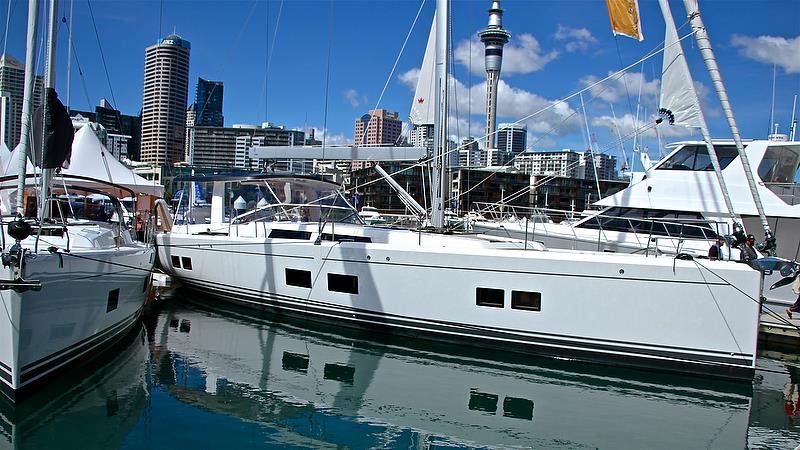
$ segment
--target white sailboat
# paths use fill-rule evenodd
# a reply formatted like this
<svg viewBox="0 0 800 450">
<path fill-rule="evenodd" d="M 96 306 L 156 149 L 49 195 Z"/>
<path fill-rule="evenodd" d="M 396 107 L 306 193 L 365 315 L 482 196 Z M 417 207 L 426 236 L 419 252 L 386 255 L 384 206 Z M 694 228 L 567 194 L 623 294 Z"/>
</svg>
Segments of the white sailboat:
<svg viewBox="0 0 800 450">
<path fill-rule="evenodd" d="M 621 364 L 748 379 L 755 369 L 761 275 L 745 264 L 548 249 L 518 240 L 364 226 L 352 206 L 338 193 L 338 186 L 312 177 L 265 175 L 217 181 L 210 224 L 181 226 L 156 236 L 160 262 L 166 270 L 187 285 L 226 300 L 257 309 L 269 309 L 310 319 L 514 352 L 544 354 Z M 441 149 L 446 148 L 445 105 L 447 0 L 437 1 L 437 111 L 434 173 L 441 172 Z M 268 193 L 268 205 L 239 215 L 228 223 L 223 223 L 225 201 L 238 196 L 255 198 L 255 186 Z M 431 224 L 441 227 L 443 220 L 441 177 L 434 182 Z"/>
<path fill-rule="evenodd" d="M 119 340 L 136 325 L 144 303 L 149 275 L 154 259 L 154 248 L 134 241 L 122 220 L 123 210 L 113 192 L 133 192 L 121 185 L 103 183 L 102 176 L 95 179 L 82 177 L 52 176 L 54 167 L 47 163 L 51 149 L 44 148 L 42 177 L 27 170 L 30 146 L 34 62 L 38 1 L 29 1 L 26 78 L 23 117 L 23 137 L 19 153 L 19 173 L 1 179 L 0 191 L 15 190 L 15 195 L 0 195 L 4 200 L 11 200 L 11 210 L 4 216 L 0 237 L 3 264 L 0 277 L 0 301 L 4 313 L 0 315 L 0 391 L 12 400 L 18 400 L 46 378 L 59 372 L 72 363 L 92 357 Z M 48 46 L 48 74 L 45 81 L 49 97 L 55 98 L 53 71 L 57 3 L 51 0 Z M 102 194 L 106 200 L 100 204 L 91 201 L 87 194 Z M 86 194 L 78 203 L 76 194 Z M 71 145 L 72 137 L 70 133 L 66 147 Z"/>
</svg>

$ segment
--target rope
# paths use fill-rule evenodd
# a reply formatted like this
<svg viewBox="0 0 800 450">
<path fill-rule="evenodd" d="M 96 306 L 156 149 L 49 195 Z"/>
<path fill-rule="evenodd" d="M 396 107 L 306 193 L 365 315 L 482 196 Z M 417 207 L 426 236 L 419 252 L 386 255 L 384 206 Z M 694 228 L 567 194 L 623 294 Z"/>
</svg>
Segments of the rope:
<svg viewBox="0 0 800 450">
<path fill-rule="evenodd" d="M 739 292 L 766 309 L 768 315 L 775 319 L 780 321 L 782 324 L 795 329 L 795 330 L 800 331 L 800 327 L 794 324 L 781 316 L 770 308 L 764 305 L 762 305 L 760 299 L 756 299 L 754 298 L 737 287 L 712 270 L 700 263 L 697 259 L 692 259 L 696 264 L 704 269 L 735 289 Z"/>
</svg>

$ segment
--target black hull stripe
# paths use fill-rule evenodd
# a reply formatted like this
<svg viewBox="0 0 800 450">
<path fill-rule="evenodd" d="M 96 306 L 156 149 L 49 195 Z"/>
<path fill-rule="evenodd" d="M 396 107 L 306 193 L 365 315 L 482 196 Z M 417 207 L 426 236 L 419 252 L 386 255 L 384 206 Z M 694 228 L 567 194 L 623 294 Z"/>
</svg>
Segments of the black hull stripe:
<svg viewBox="0 0 800 450">
<path fill-rule="evenodd" d="M 12 382 L 12 377 L 10 371 L 10 369 L 7 373 L 4 369 L 4 371 L 0 371 L 0 379 L 1 379 L 6 382 L 10 385 Z"/>
<path fill-rule="evenodd" d="M 1 361 L 0 362 L 0 368 L 1 368 L 9 372 L 10 374 L 11 370 L 11 367 L 7 365 Z"/>
<path fill-rule="evenodd" d="M 533 275 L 596 279 L 607 279 L 619 281 L 646 282 L 681 284 L 690 284 L 727 286 L 731 284 L 723 281 L 702 281 L 674 280 L 668 281 L 656 279 L 636 278 L 631 277 L 573 274 L 542 272 L 488 268 L 473 268 L 458 266 L 439 266 L 419 264 L 356 260 L 342 259 L 323 257 L 321 261 L 326 262 L 331 261 L 362 264 L 376 264 L 429 269 L 454 270 L 465 271 Z M 228 254 L 243 254 L 253 256 L 274 257 L 311 260 L 316 258 L 310 257 L 272 253 L 246 252 L 224 249 L 205 248 L 206 246 L 215 245 L 223 247 L 230 244 L 220 243 L 222 244 L 208 244 L 163 245 L 159 247 L 221 252 Z M 248 243 L 247 245 L 277 245 L 271 244 Z"/>
<path fill-rule="evenodd" d="M 85 339 L 57 353 L 52 354 L 33 363 L 26 365 L 21 369 L 20 382 L 20 387 L 24 385 L 33 379 L 53 370 L 79 355 L 99 345 L 108 340 L 113 336 L 118 334 L 124 331 L 138 319 L 141 309 L 137 311 L 116 324 L 96 335 Z"/>
<path fill-rule="evenodd" d="M 635 355 L 642 358 L 665 358 L 690 362 L 696 364 L 733 366 L 743 368 L 752 368 L 753 359 L 751 354 L 735 354 L 732 358 L 727 352 L 716 352 L 718 356 L 699 356 L 653 348 L 633 348 L 629 345 L 644 345 L 619 341 L 605 341 L 618 342 L 624 345 L 609 345 L 600 340 L 575 342 L 549 335 L 543 337 L 519 335 L 510 330 L 494 329 L 487 327 L 470 326 L 456 323 L 439 322 L 384 314 L 367 313 L 349 308 L 327 305 L 326 309 L 314 307 L 309 304 L 299 304 L 297 300 L 307 301 L 303 299 L 286 300 L 270 294 L 250 295 L 238 288 L 230 287 L 225 290 L 201 283 L 194 283 L 188 280 L 184 280 L 190 287 L 194 286 L 198 289 L 240 304 L 272 308 L 277 310 L 294 311 L 303 315 L 310 314 L 337 320 L 343 319 L 351 322 L 375 324 L 381 326 L 420 330 L 438 334 L 468 335 L 469 337 L 485 340 L 512 342 L 538 347 L 558 347 L 586 354 L 596 354 L 586 348 L 602 352 L 621 353 L 627 355 Z M 230 294 L 235 290 L 239 290 L 236 294 L 242 297 L 235 297 Z"/>
</svg>

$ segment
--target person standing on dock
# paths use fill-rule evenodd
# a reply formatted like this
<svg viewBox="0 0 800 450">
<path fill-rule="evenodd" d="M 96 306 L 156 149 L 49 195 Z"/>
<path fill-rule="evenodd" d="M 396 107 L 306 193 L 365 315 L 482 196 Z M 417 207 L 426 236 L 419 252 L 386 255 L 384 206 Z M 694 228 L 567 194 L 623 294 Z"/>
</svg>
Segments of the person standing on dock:
<svg viewBox="0 0 800 450">
<path fill-rule="evenodd" d="M 798 296 L 794 304 L 787 308 L 786 309 L 787 316 L 792 320 L 792 313 L 800 313 L 800 274 L 797 274 L 792 284 L 792 292 Z"/>
</svg>

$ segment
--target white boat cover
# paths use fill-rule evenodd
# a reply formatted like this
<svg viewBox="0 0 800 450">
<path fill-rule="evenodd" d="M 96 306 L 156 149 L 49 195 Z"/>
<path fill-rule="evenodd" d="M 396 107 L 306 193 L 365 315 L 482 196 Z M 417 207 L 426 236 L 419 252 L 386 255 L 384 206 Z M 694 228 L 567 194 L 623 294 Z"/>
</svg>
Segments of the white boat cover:
<svg viewBox="0 0 800 450">
<path fill-rule="evenodd" d="M 102 144 L 90 127 L 85 126 L 76 132 L 73 142 L 69 168 L 61 170 L 63 177 L 67 179 L 71 176 L 90 178 L 101 183 L 84 180 L 73 179 L 69 183 L 83 186 L 102 189 L 102 182 L 119 185 L 131 190 L 136 194 L 145 194 L 159 197 L 163 197 L 164 187 L 147 180 L 136 174 L 115 158 Z M 5 154 L 0 149 L 0 162 L 4 171 L 3 176 L 15 175 L 18 173 L 16 165 L 16 155 L 20 147 L 10 154 L 9 161 L 4 160 Z M 33 167 L 29 159 L 27 173 L 33 173 Z M 57 179 L 54 184 L 60 184 Z"/>
</svg>

